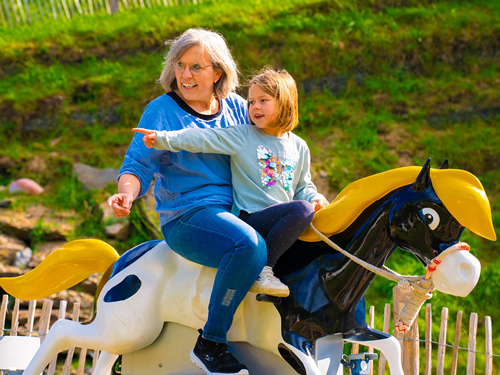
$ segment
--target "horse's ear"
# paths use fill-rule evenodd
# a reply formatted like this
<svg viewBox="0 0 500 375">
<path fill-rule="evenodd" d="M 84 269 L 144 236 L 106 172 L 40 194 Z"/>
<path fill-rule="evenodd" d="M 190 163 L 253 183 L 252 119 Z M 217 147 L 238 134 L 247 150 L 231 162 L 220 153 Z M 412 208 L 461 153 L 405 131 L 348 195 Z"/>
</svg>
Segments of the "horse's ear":
<svg viewBox="0 0 500 375">
<path fill-rule="evenodd" d="M 447 158 L 443 161 L 443 162 L 440 167 L 440 169 L 449 169 L 449 162 Z"/>
<path fill-rule="evenodd" d="M 430 164 L 431 160 L 429 157 L 425 163 L 415 182 L 414 183 L 411 188 L 413 190 L 416 192 L 423 192 L 431 185 L 430 172 Z"/>
</svg>

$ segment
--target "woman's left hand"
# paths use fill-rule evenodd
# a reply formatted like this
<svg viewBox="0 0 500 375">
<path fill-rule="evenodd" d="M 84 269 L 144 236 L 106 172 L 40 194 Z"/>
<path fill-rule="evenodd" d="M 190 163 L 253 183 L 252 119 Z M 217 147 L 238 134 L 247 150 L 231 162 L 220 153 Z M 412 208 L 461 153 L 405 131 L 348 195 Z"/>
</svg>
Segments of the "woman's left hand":
<svg viewBox="0 0 500 375">
<path fill-rule="evenodd" d="M 323 199 L 318 199 L 311 201 L 312 206 L 313 205 L 315 212 L 327 207 L 329 204 L 329 202 L 327 200 Z"/>
</svg>

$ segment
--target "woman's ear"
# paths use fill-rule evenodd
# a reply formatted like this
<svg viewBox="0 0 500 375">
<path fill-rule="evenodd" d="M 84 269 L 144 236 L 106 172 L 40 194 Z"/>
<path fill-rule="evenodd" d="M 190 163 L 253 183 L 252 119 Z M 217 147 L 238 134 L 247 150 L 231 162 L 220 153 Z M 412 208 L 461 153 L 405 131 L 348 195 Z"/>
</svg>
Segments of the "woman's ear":
<svg viewBox="0 0 500 375">
<path fill-rule="evenodd" d="M 222 75 L 222 71 L 223 70 L 215 68 L 215 75 L 214 84 L 216 84 L 218 82 Z"/>
</svg>

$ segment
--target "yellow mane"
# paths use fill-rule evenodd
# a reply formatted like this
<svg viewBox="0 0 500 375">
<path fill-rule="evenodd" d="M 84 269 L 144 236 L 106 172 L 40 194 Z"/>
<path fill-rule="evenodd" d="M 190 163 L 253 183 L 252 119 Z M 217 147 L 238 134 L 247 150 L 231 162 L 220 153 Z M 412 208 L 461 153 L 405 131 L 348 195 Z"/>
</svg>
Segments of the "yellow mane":
<svg viewBox="0 0 500 375">
<path fill-rule="evenodd" d="M 393 190 L 413 183 L 422 169 L 421 167 L 403 167 L 384 172 L 355 181 L 342 190 L 335 200 L 326 208 L 318 212 L 313 219 L 313 225 L 327 237 L 341 232 L 354 222 L 364 209 Z M 480 236 L 495 241 L 496 237 L 492 222 L 490 205 L 485 191 L 479 180 L 472 174 L 463 170 L 443 169 L 431 169 L 430 175 L 433 187 L 437 195 L 452 215 L 457 219 L 460 224 Z M 301 235 L 300 240 L 311 242 L 321 241 L 309 228 Z"/>
</svg>

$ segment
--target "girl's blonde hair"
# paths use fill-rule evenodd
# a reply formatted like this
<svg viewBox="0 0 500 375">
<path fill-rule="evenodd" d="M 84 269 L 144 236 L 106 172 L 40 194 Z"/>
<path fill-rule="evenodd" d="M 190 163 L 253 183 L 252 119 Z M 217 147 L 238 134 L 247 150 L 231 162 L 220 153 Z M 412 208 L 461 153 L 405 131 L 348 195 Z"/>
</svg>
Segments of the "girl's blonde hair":
<svg viewBox="0 0 500 375">
<path fill-rule="evenodd" d="M 222 73 L 221 78 L 214 84 L 214 95 L 218 98 L 222 99 L 227 97 L 229 93 L 233 91 L 239 86 L 237 66 L 225 41 L 221 34 L 212 31 L 199 28 L 193 28 L 187 30 L 177 38 L 164 42 L 170 49 L 165 58 L 163 70 L 158 81 L 162 85 L 166 92 L 178 90 L 174 67 L 173 63 L 179 60 L 184 53 L 190 48 L 196 46 L 202 47 L 202 50 L 207 52 L 210 59 L 213 65 L 214 69 L 219 69 Z"/>
<path fill-rule="evenodd" d="M 292 76 L 285 69 L 276 69 L 269 67 L 265 67 L 249 81 L 249 87 L 255 85 L 269 95 L 278 100 L 278 113 L 275 119 L 268 127 L 280 129 L 284 131 L 291 131 L 297 126 L 299 118 L 298 111 L 298 95 L 296 83 Z M 249 118 L 250 124 L 254 125 L 253 120 Z M 247 103 L 248 109 L 251 106 Z"/>
</svg>

